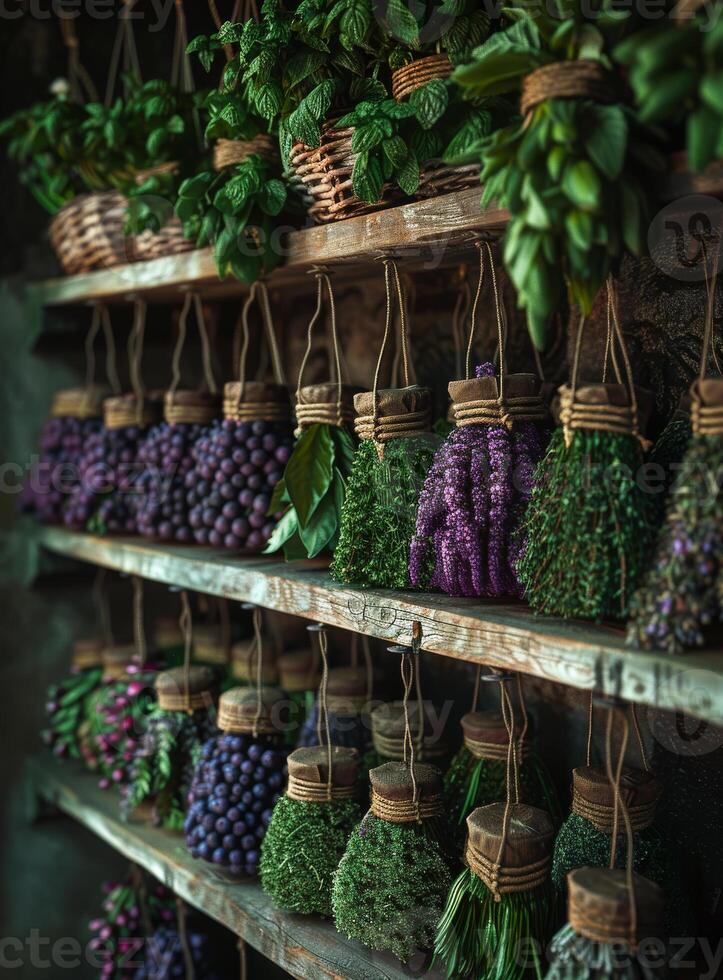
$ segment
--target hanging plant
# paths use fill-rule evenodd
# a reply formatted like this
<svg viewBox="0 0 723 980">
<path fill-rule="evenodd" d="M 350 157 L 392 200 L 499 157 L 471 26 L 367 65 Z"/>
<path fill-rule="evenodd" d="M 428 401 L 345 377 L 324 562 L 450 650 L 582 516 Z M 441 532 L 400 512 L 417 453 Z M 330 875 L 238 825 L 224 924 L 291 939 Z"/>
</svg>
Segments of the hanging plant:
<svg viewBox="0 0 723 980">
<path fill-rule="evenodd" d="M 212 427 L 193 447 L 195 467 L 187 479 L 187 503 L 190 508 L 189 519 L 196 543 L 255 552 L 261 552 L 272 535 L 280 510 L 270 517 L 267 513 L 274 491 L 291 453 L 292 437 L 288 391 L 276 339 L 266 285 L 261 283 L 253 286 L 242 311 L 243 343 L 239 360 L 239 381 L 224 385 L 223 420 Z M 259 295 L 266 336 L 273 366 L 274 383 L 246 380 L 246 357 L 249 340 L 248 311 Z"/>
<path fill-rule="evenodd" d="M 650 570 L 633 600 L 627 640 L 634 646 L 674 653 L 705 644 L 707 630 L 723 617 L 721 576 L 719 568 L 719 556 L 723 551 L 723 537 L 720 524 L 719 491 L 712 492 L 711 486 L 720 487 L 720 476 L 723 471 L 723 427 L 721 423 L 723 400 L 723 380 L 700 378 L 692 388 L 692 435 L 668 499 L 666 516 L 658 536 Z"/>
<path fill-rule="evenodd" d="M 710 163 L 723 157 L 723 93 L 720 76 L 720 59 L 723 52 L 723 22 L 719 19 L 711 26 L 701 13 L 675 21 L 668 18 L 662 23 L 636 31 L 614 48 L 613 55 L 627 70 L 627 80 L 634 94 L 638 118 L 645 123 L 665 126 L 668 132 L 677 134 L 677 128 L 685 125 L 685 144 L 688 164 L 693 171 L 700 172 Z"/>
<path fill-rule="evenodd" d="M 433 944 L 434 932 L 451 879 L 450 870 L 456 860 L 451 852 L 449 829 L 444 814 L 440 774 L 435 767 L 415 761 L 411 730 L 406 727 L 407 761 L 387 763 L 370 771 L 371 809 L 351 835 L 335 876 L 332 892 L 332 905 L 336 927 L 343 934 L 373 949 L 388 950 L 406 963 L 416 951 L 429 949 Z M 402 653 L 403 700 L 408 703 L 414 679 L 414 665 L 419 646 L 416 641 L 413 648 Z"/>
<path fill-rule="evenodd" d="M 187 292 L 179 319 L 178 336 L 172 359 L 173 380 L 164 398 L 164 419 L 149 430 L 138 452 L 138 461 L 140 469 L 136 521 L 138 530 L 144 537 L 187 543 L 193 540 L 188 492 L 194 485 L 194 459 L 192 451 L 195 443 L 206 436 L 219 413 L 220 403 L 212 368 L 210 345 L 199 293 Z M 203 366 L 203 383 L 198 389 L 179 389 L 181 378 L 181 359 L 187 332 L 187 319 L 193 303 L 201 341 Z"/>
<path fill-rule="evenodd" d="M 121 810 L 126 819 L 144 805 L 150 807 L 152 824 L 179 831 L 183 829 L 186 801 L 194 770 L 199 760 L 202 744 L 212 735 L 215 713 L 213 705 L 214 693 L 214 676 L 210 668 L 189 665 L 160 672 L 155 681 L 157 702 L 146 715 L 143 737 L 132 761 L 129 784 L 123 788 Z"/>
<path fill-rule="evenodd" d="M 441 720 L 432 703 L 418 699 L 409 705 L 405 714 L 404 704 L 401 700 L 384 703 L 375 708 L 370 715 L 372 750 L 366 753 L 364 760 L 365 769 L 370 770 L 390 761 L 403 761 L 405 753 L 405 729 L 408 724 L 415 747 L 415 757 L 421 762 L 429 762 L 443 770 L 450 753 L 450 747 L 443 733 L 436 729 L 434 723 L 435 719 Z M 390 652 L 399 652 L 397 647 L 389 647 Z"/>
<path fill-rule="evenodd" d="M 224 975 L 217 944 L 213 937 L 198 928 L 163 925 L 156 929 L 146 940 L 144 960 L 137 969 L 134 980 L 170 980 L 175 977 L 192 976 L 194 980 L 220 980 Z M 185 908 L 177 914 L 185 917 L 186 912 Z"/>
<path fill-rule="evenodd" d="M 355 394 L 354 405 L 357 415 L 354 426 L 361 441 L 355 454 L 343 507 L 339 537 L 331 567 L 332 577 L 346 583 L 402 589 L 409 587 L 408 554 L 420 489 L 433 458 L 435 440 L 431 433 L 431 390 L 410 383 L 407 329 L 401 281 L 394 260 L 384 259 L 387 318 L 375 374 L 373 391 Z M 400 313 L 400 345 L 404 388 L 379 389 L 377 385 L 392 321 L 391 278 L 393 274 Z"/>
<path fill-rule="evenodd" d="M 332 744 L 327 705 L 328 666 L 326 630 L 322 627 L 313 627 L 319 636 L 323 672 L 320 688 L 319 747 L 296 749 L 288 758 L 288 784 L 286 792 L 276 805 L 262 845 L 260 872 L 262 887 L 280 908 L 296 913 L 332 915 L 331 892 L 333 876 L 345 850 L 347 839 L 362 816 L 358 787 L 359 758 L 357 751 Z"/>
<path fill-rule="evenodd" d="M 626 251 L 641 253 L 651 215 L 649 172 L 664 168 L 664 161 L 631 110 L 624 103 L 611 70 L 610 47 L 625 28 L 626 18 L 597 12 L 588 19 L 576 12 L 546 10 L 541 3 L 534 11 L 513 6 L 507 11 L 514 24 L 486 40 L 475 52 L 472 63 L 457 68 L 452 78 L 473 98 L 521 92 L 520 119 L 493 133 L 477 146 L 482 162 L 483 206 L 493 201 L 510 210 L 511 218 L 505 237 L 504 262 L 527 317 L 531 337 L 539 350 L 546 346 L 548 322 L 566 296 L 587 316 L 615 261 Z"/>
<path fill-rule="evenodd" d="M 247 688 L 234 688 L 223 693 L 219 700 L 217 725 L 220 732 L 203 744 L 188 796 L 189 809 L 184 824 L 187 845 L 193 857 L 213 863 L 234 877 L 257 875 L 260 856 L 259 849 L 272 815 L 272 809 L 280 798 L 286 776 L 286 754 L 279 716 L 281 693 L 278 689 L 262 686 L 263 652 L 260 609 L 254 610 L 254 629 L 256 640 L 256 658 L 255 685 Z"/>
<path fill-rule="evenodd" d="M 42 733 L 43 742 L 59 758 L 81 758 L 79 740 L 81 727 L 88 717 L 89 703 L 102 684 L 102 658 L 103 642 L 99 637 L 76 641 L 73 647 L 72 662 L 70 674 L 60 682 L 48 688 L 46 705 L 47 727 Z"/>
<path fill-rule="evenodd" d="M 535 473 L 531 499 L 521 527 L 527 543 L 516 570 L 532 609 L 552 616 L 625 619 L 634 589 L 647 561 L 653 531 L 654 506 L 638 480 L 645 444 L 642 434 L 647 411 L 639 411 L 644 395 L 636 391 L 614 304 L 612 304 L 614 335 L 623 356 L 626 377 L 624 384 L 619 373 L 617 383 L 578 384 L 579 360 L 585 320 L 580 321 L 571 384 L 560 387 L 560 415 L 563 427 L 554 432 L 549 450 Z"/>
<path fill-rule="evenodd" d="M 369 666 L 365 671 L 354 666 L 330 668 L 327 686 L 327 717 L 332 745 L 355 749 L 361 756 L 367 750 L 370 738 L 368 719 L 366 714 L 371 697 L 373 681 Z M 298 735 L 297 748 L 320 745 L 320 705 L 318 699 L 306 717 Z"/>
<path fill-rule="evenodd" d="M 123 883 L 105 882 L 102 887 L 105 894 L 102 907 L 104 914 L 93 919 L 88 926 L 94 934 L 89 943 L 89 948 L 102 963 L 101 976 L 106 980 L 129 980 L 137 977 L 138 965 L 147 937 L 153 929 L 174 920 L 175 899 L 172 892 L 158 883 L 149 888 L 143 872 L 133 865 L 131 872 Z"/>
<path fill-rule="evenodd" d="M 41 431 L 39 456 L 32 466 L 29 478 L 23 490 L 23 507 L 32 511 L 42 524 L 62 524 L 68 494 L 78 489 L 80 465 L 87 450 L 89 439 L 98 435 L 101 429 L 104 399 L 111 391 L 96 381 L 94 343 L 101 325 L 101 308 L 96 305 L 93 309 L 91 324 L 85 341 L 86 375 L 85 386 L 57 391 L 52 400 L 50 414 Z"/>
<path fill-rule="evenodd" d="M 478 670 L 471 710 L 461 718 L 463 742 L 444 775 L 444 789 L 450 822 L 458 835 L 464 832 L 466 820 L 472 811 L 500 801 L 505 795 L 509 759 L 510 721 L 505 715 L 504 698 L 509 696 L 502 689 L 512 677 L 495 672 L 484 679 L 500 683 L 501 712 L 477 709 L 480 674 Z M 560 806 L 555 786 L 544 762 L 531 743 L 528 728 L 528 719 L 520 674 L 515 676 L 522 722 L 513 732 L 515 760 L 518 770 L 520 789 L 520 801 L 545 811 L 557 827 L 561 818 Z"/>
<path fill-rule="evenodd" d="M 449 387 L 456 427 L 437 451 L 419 499 L 415 534 L 410 545 L 409 570 L 411 582 L 418 587 L 436 588 L 454 596 L 522 596 L 522 589 L 514 569 L 525 543 L 519 527 L 531 494 L 534 470 L 543 455 L 547 439 L 548 411 L 541 396 L 540 381 L 533 375 L 507 374 L 503 335 L 503 323 L 491 248 L 486 245 L 494 290 L 499 339 L 499 377 L 490 362 L 477 367 L 475 379 L 469 380 L 470 364 L 467 356 L 466 380 L 450 382 Z M 483 244 L 478 242 L 480 270 L 477 298 L 481 292 L 484 270 Z M 468 347 L 470 352 L 476 326 L 477 302 L 474 302 Z"/>
<path fill-rule="evenodd" d="M 351 430 L 353 416 L 352 389 L 342 381 L 342 360 L 337 336 L 336 311 L 331 281 L 325 272 L 319 271 L 317 275 L 317 307 L 307 330 L 307 348 L 300 368 L 296 394 L 297 439 L 281 478 L 275 487 L 268 511 L 270 515 L 284 510 L 264 553 L 272 553 L 282 548 L 287 559 L 314 557 L 325 550 L 333 550 L 338 538 L 338 531 L 346 488 L 352 466 L 355 444 Z M 310 355 L 313 331 L 322 309 L 322 287 L 327 289 L 331 319 L 332 346 L 328 352 L 331 381 L 302 387 L 304 371 Z"/>
<path fill-rule="evenodd" d="M 662 932 L 664 894 L 658 886 L 638 874 L 627 875 L 624 870 L 603 868 L 581 868 L 568 875 L 568 922 L 554 937 L 548 947 L 549 968 L 544 980 L 662 980 L 664 973 L 651 959 L 644 943 Z"/>
</svg>

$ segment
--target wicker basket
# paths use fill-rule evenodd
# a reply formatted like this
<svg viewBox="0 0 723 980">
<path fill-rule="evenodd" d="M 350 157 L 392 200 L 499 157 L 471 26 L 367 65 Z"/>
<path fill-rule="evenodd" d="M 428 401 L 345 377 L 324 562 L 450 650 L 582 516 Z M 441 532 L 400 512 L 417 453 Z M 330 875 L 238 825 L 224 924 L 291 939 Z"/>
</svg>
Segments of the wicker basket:
<svg viewBox="0 0 723 980">
<path fill-rule="evenodd" d="M 381 201 L 371 204 L 363 201 L 353 192 L 351 175 L 356 157 L 350 146 L 354 127 L 340 129 L 335 127 L 333 119 L 323 126 L 321 145 L 318 149 L 312 149 L 299 142 L 294 143 L 290 156 L 292 172 L 291 183 L 301 197 L 309 215 L 315 223 L 322 224 L 376 211 L 391 206 L 403 197 L 402 192 L 390 183 L 383 187 Z"/>
<path fill-rule="evenodd" d="M 196 243 L 191 239 L 184 237 L 181 222 L 174 214 L 158 232 L 147 230 L 131 238 L 129 260 L 135 262 L 179 254 L 193 250 Z M 136 174 L 134 179 L 137 185 L 142 185 L 149 177 L 173 174 L 179 169 L 179 164 L 174 161 L 168 161 L 140 171 Z"/>
<path fill-rule="evenodd" d="M 475 163 L 455 166 L 448 165 L 439 160 L 425 161 L 421 169 L 419 187 L 415 196 L 422 199 L 462 190 L 479 185 L 480 165 Z M 452 71 L 452 66 L 446 54 L 435 54 L 413 61 L 392 73 L 392 88 L 394 99 L 400 101 L 412 94 L 415 90 L 434 80 L 443 80 L 449 77 Z"/>
<path fill-rule="evenodd" d="M 216 171 L 220 171 L 227 167 L 242 163 L 251 156 L 257 154 L 272 162 L 278 159 L 278 144 L 274 138 L 266 134 L 260 134 L 249 140 L 232 140 L 220 138 L 215 141 L 213 152 L 213 166 Z"/>
<path fill-rule="evenodd" d="M 395 100 L 400 101 L 410 95 L 417 89 L 433 80 L 444 80 L 452 74 L 452 66 L 446 54 L 433 54 L 413 61 L 392 72 L 392 93 Z"/>
<path fill-rule="evenodd" d="M 50 240 L 63 271 L 68 274 L 76 274 L 113 266 L 128 262 L 131 254 L 128 240 L 124 232 L 126 201 L 123 195 L 116 191 L 105 191 L 77 197 L 61 208 L 48 227 Z"/>
</svg>

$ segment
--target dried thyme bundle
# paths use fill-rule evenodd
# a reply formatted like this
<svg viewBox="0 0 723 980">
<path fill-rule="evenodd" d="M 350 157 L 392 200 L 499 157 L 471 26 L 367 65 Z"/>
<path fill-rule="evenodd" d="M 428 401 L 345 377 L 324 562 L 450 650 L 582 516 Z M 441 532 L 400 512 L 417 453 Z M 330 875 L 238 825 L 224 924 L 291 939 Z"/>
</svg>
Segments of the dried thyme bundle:
<svg viewBox="0 0 723 980">
<path fill-rule="evenodd" d="M 653 531 L 653 510 L 649 495 L 644 492 L 637 477 L 644 458 L 638 395 L 634 387 L 631 368 L 611 291 L 608 284 L 608 309 L 614 324 L 608 343 L 618 383 L 580 384 L 578 378 L 584 319 L 580 322 L 570 385 L 560 387 L 560 415 L 563 427 L 554 433 L 549 451 L 537 469 L 530 503 L 522 526 L 527 544 L 517 570 L 533 610 L 547 614 L 592 619 L 625 618 L 634 588 L 644 570 Z M 617 366 L 616 341 L 624 363 L 625 382 Z"/>
<path fill-rule="evenodd" d="M 326 693 L 328 678 L 327 643 L 325 630 L 319 628 L 323 668 L 320 690 L 319 746 L 297 749 L 288 758 L 288 785 L 285 794 L 276 804 L 262 844 L 260 870 L 262 887 L 280 908 L 296 913 L 332 916 L 331 893 L 333 875 L 343 855 L 350 834 L 363 815 L 358 796 L 359 755 L 355 750 L 332 745 L 326 708 Z"/>
<path fill-rule="evenodd" d="M 411 730 L 407 727 L 408 761 L 387 763 L 370 771 L 371 807 L 361 823 L 352 833 L 334 879 L 332 903 L 336 927 L 341 933 L 374 949 L 391 951 L 405 963 L 416 951 L 429 949 L 433 945 L 435 928 L 451 881 L 452 856 L 447 851 L 451 837 L 445 816 L 440 774 L 432 765 L 415 763 Z M 406 703 L 412 686 L 413 667 L 408 651 L 402 661 Z"/>
<path fill-rule="evenodd" d="M 385 259 L 385 283 L 387 294 L 387 313 L 384 336 L 377 363 L 372 391 L 355 394 L 354 405 L 356 412 L 355 429 L 361 441 L 354 457 L 343 506 L 339 536 L 331 569 L 332 576 L 341 582 L 401 589 L 409 587 L 408 557 L 409 545 L 415 530 L 415 517 L 419 495 L 432 460 L 437 441 L 431 432 L 431 391 L 411 383 L 406 320 L 400 277 L 395 262 Z M 377 384 L 392 323 L 391 277 L 393 273 L 400 312 L 400 345 L 404 388 L 380 389 Z"/>
</svg>

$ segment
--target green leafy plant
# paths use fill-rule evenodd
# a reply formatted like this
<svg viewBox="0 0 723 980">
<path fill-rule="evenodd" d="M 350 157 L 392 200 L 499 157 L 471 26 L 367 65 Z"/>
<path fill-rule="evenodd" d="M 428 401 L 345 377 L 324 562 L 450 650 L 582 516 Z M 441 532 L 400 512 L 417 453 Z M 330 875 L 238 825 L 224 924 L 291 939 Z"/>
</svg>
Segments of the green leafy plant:
<svg viewBox="0 0 723 980">
<path fill-rule="evenodd" d="M 690 167 L 697 172 L 713 160 L 723 158 L 723 74 L 720 67 L 723 56 L 723 18 L 719 17 L 715 25 L 708 30 L 702 30 L 702 20 L 700 16 L 680 24 L 668 19 L 644 30 L 635 32 L 614 49 L 614 57 L 628 69 L 628 81 L 634 93 L 638 116 L 644 123 L 672 125 L 685 125 L 685 143 Z"/>
<path fill-rule="evenodd" d="M 494 200 L 508 208 L 512 215 L 505 239 L 504 260 L 516 289 L 520 306 L 526 310 L 532 339 L 538 348 L 545 348 L 547 321 L 567 295 L 585 313 L 589 313 L 598 290 L 625 249 L 638 254 L 643 247 L 650 209 L 647 179 L 653 168 L 665 165 L 648 133 L 638 124 L 633 111 L 621 102 L 601 104 L 588 98 L 548 98 L 533 107 L 526 116 L 482 139 L 475 151 L 469 147 L 466 156 L 481 156 L 484 206 Z M 474 99 L 514 93 L 533 70 L 552 63 L 582 59 L 596 61 L 606 70 L 611 68 L 608 50 L 621 31 L 621 17 L 600 10 L 594 22 L 585 20 L 576 2 L 556 12 L 509 9 L 516 22 L 506 30 L 493 35 L 475 52 L 471 63 L 456 69 L 453 78 Z"/>
<path fill-rule="evenodd" d="M 282 211 L 286 202 L 286 184 L 274 176 L 273 165 L 259 154 L 253 154 L 242 162 L 219 172 L 205 171 L 186 180 L 180 185 L 175 209 L 187 237 L 194 239 L 198 247 L 212 245 L 219 275 L 223 277 L 230 271 L 243 282 L 250 283 L 275 267 L 280 258 L 279 251 L 273 247 L 274 218 Z"/>
<path fill-rule="evenodd" d="M 354 193 L 363 200 L 372 203 L 380 200 L 386 183 L 393 180 L 406 195 L 413 195 L 418 187 L 420 170 L 419 161 L 413 146 L 404 139 L 404 122 L 415 118 L 415 111 L 412 105 L 400 103 L 390 98 L 375 102 L 362 101 L 349 113 L 339 120 L 339 127 L 354 127 L 351 143 L 352 150 L 356 154 L 352 175 Z"/>
<path fill-rule="evenodd" d="M 386 33 L 397 43 L 390 46 L 387 56 L 391 68 L 397 68 L 409 62 L 415 55 L 442 52 L 446 53 L 453 65 L 464 61 L 469 52 L 483 41 L 490 28 L 490 16 L 476 0 L 430 0 L 413 4 L 400 0 L 388 0 L 380 8 L 380 21 Z"/>
<path fill-rule="evenodd" d="M 325 550 L 333 550 L 337 541 L 342 508 L 354 455 L 354 440 L 346 429 L 317 422 L 305 430 L 298 439 L 286 465 L 282 479 L 277 483 L 269 507 L 269 514 L 274 514 L 287 507 L 275 529 L 264 553 L 272 553 L 282 548 L 287 559 L 314 557 Z"/>
</svg>

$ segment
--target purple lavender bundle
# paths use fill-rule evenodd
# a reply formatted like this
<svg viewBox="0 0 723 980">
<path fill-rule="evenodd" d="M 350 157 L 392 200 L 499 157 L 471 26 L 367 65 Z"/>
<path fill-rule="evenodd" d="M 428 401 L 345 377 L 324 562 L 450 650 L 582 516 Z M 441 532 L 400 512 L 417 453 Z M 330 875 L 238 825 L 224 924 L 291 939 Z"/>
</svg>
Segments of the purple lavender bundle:
<svg viewBox="0 0 723 980">
<path fill-rule="evenodd" d="M 514 569 L 525 545 L 518 531 L 532 488 L 534 472 L 548 442 L 547 412 L 540 394 L 540 382 L 534 375 L 516 374 L 496 378 L 493 365 L 487 362 L 476 369 L 476 378 L 450 383 L 456 426 L 436 453 L 419 500 L 415 534 L 410 545 L 409 572 L 413 585 L 438 589 L 450 595 L 473 597 L 521 597 L 523 591 Z"/>
</svg>

